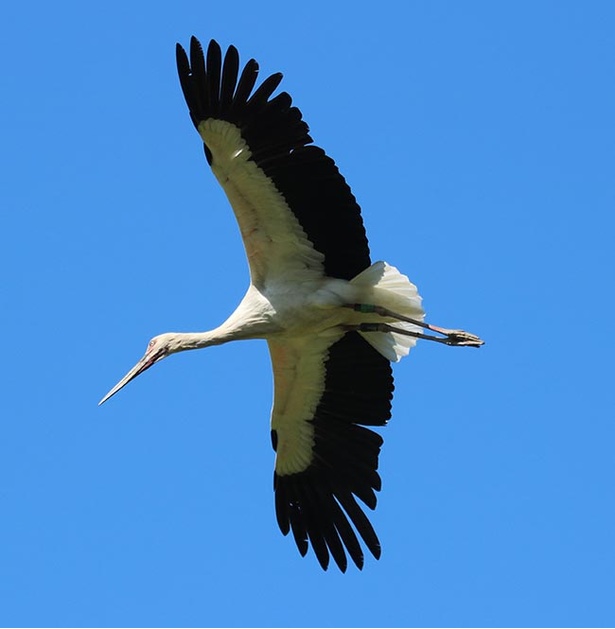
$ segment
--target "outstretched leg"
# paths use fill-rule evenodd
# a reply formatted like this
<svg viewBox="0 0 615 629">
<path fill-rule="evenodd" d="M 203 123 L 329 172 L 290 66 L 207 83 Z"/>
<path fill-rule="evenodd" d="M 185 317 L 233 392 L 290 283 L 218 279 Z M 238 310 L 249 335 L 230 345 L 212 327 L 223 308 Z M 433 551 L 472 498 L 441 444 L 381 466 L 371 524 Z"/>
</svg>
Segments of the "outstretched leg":
<svg viewBox="0 0 615 629">
<path fill-rule="evenodd" d="M 430 340 L 452 346 L 460 346 L 479 347 L 485 343 L 480 337 L 462 330 L 447 329 L 436 326 L 402 315 L 395 313 L 384 307 L 367 304 L 349 304 L 348 307 L 358 312 L 368 314 L 372 313 L 399 321 L 407 322 L 442 335 L 441 337 L 421 333 L 395 327 L 387 323 L 365 323 L 350 327 L 363 332 L 393 332 L 408 336 Z"/>
</svg>

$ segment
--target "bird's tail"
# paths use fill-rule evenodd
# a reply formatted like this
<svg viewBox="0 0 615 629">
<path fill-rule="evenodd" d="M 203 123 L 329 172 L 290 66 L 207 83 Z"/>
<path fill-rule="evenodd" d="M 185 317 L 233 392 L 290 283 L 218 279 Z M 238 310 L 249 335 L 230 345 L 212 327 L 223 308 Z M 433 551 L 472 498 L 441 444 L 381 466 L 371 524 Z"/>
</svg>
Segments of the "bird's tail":
<svg viewBox="0 0 615 629">
<path fill-rule="evenodd" d="M 423 322 L 425 314 L 421 305 L 422 300 L 415 285 L 396 268 L 382 261 L 373 264 L 351 280 L 351 284 L 361 288 L 369 302 L 376 306 L 381 306 L 393 312 Z M 377 351 L 390 360 L 396 362 L 408 354 L 410 350 L 416 343 L 417 338 L 392 332 L 359 332 Z M 421 328 L 411 323 L 384 318 L 379 321 L 387 321 L 393 324 L 397 328 L 422 333 Z"/>
</svg>

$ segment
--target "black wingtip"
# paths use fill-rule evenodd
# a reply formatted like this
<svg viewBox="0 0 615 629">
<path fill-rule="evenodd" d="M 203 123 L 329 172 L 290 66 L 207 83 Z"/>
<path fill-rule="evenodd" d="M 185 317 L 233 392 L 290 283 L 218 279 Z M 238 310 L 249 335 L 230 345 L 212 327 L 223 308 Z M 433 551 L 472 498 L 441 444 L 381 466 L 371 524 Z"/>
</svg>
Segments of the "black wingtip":
<svg viewBox="0 0 615 629">
<path fill-rule="evenodd" d="M 190 73 L 190 67 L 188 58 L 187 54 L 185 50 L 180 43 L 176 43 L 176 62 L 180 79 Z"/>
<path fill-rule="evenodd" d="M 203 48 L 199 40 L 196 36 L 192 35 L 190 39 L 190 46 L 191 56 L 193 52 L 197 55 L 200 51 L 201 56 L 203 53 Z"/>
</svg>

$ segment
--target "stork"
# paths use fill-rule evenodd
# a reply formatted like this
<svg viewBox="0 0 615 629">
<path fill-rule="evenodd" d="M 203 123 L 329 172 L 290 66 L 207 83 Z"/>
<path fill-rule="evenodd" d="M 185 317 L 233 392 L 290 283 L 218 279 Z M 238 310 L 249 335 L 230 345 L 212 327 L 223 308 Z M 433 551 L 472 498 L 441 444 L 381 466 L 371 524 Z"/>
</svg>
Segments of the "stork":
<svg viewBox="0 0 615 629">
<path fill-rule="evenodd" d="M 174 353 L 245 339 L 266 339 L 273 367 L 274 399 L 271 420 L 271 443 L 276 454 L 274 475 L 275 513 L 282 534 L 291 533 L 302 557 L 312 548 L 321 567 L 326 570 L 331 556 L 342 573 L 347 570 L 348 556 L 360 570 L 365 560 L 359 537 L 377 560 L 381 553 L 380 541 L 357 499 L 373 511 L 381 482 L 377 469 L 383 437 L 365 426 L 384 426 L 390 417 L 393 386 L 391 362 L 399 361 L 422 338 L 448 345 L 478 347 L 484 343 L 479 337 L 463 331 L 442 328 L 426 323 L 417 287 L 394 267 L 382 261 L 372 263 L 358 203 L 333 160 L 314 144 L 300 112 L 285 91 L 273 96 L 283 74 L 272 74 L 255 89 L 259 66 L 253 58 L 241 70 L 237 48 L 230 46 L 223 58 L 219 44 L 212 39 L 205 55 L 197 38 L 191 37 L 190 58 L 178 43 L 175 51 L 180 83 L 192 120 L 202 140 L 207 161 L 230 202 L 239 225 L 249 262 L 250 284 L 247 293 L 231 316 L 221 326 L 204 333 L 164 333 L 150 340 L 143 358 L 102 398 L 100 405 L 154 364 Z"/>
</svg>

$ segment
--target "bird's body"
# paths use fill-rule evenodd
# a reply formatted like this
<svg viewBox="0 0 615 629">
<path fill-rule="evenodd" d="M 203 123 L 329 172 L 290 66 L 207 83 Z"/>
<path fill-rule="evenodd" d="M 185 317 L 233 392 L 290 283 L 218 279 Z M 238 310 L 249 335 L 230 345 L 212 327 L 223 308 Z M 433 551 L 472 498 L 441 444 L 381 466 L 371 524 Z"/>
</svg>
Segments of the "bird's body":
<svg viewBox="0 0 615 629">
<path fill-rule="evenodd" d="M 190 60 L 178 44 L 177 59 L 181 85 L 195 125 L 203 141 L 208 162 L 233 207 L 245 245 L 250 271 L 250 288 L 233 314 L 218 328 L 204 333 L 166 333 L 152 339 L 142 360 L 103 398 L 103 402 L 157 361 L 173 353 L 244 339 L 267 339 L 272 360 L 275 394 L 271 423 L 272 444 L 276 453 L 274 481 L 277 521 L 284 535 L 291 530 L 301 554 L 307 553 L 309 541 L 323 569 L 328 566 L 330 555 L 344 572 L 348 554 L 360 569 L 364 558 L 356 532 L 376 558 L 381 554 L 378 538 L 356 499 L 373 509 L 381 482 L 377 470 L 382 437 L 365 426 L 382 426 L 389 420 L 393 385 L 390 363 L 404 357 L 420 337 L 451 345 L 480 346 L 481 339 L 459 330 L 447 330 L 424 323 L 420 295 L 407 277 L 383 261 L 372 264 L 358 204 L 333 161 L 320 148 L 313 146 L 305 123 L 286 92 L 271 97 L 282 77 L 275 73 L 254 90 L 259 66 L 251 59 L 240 74 L 237 50 L 231 46 L 223 59 L 217 42 L 209 43 L 206 62 L 198 40 L 191 39 Z M 424 334 L 426 328 L 441 336 Z"/>
</svg>

